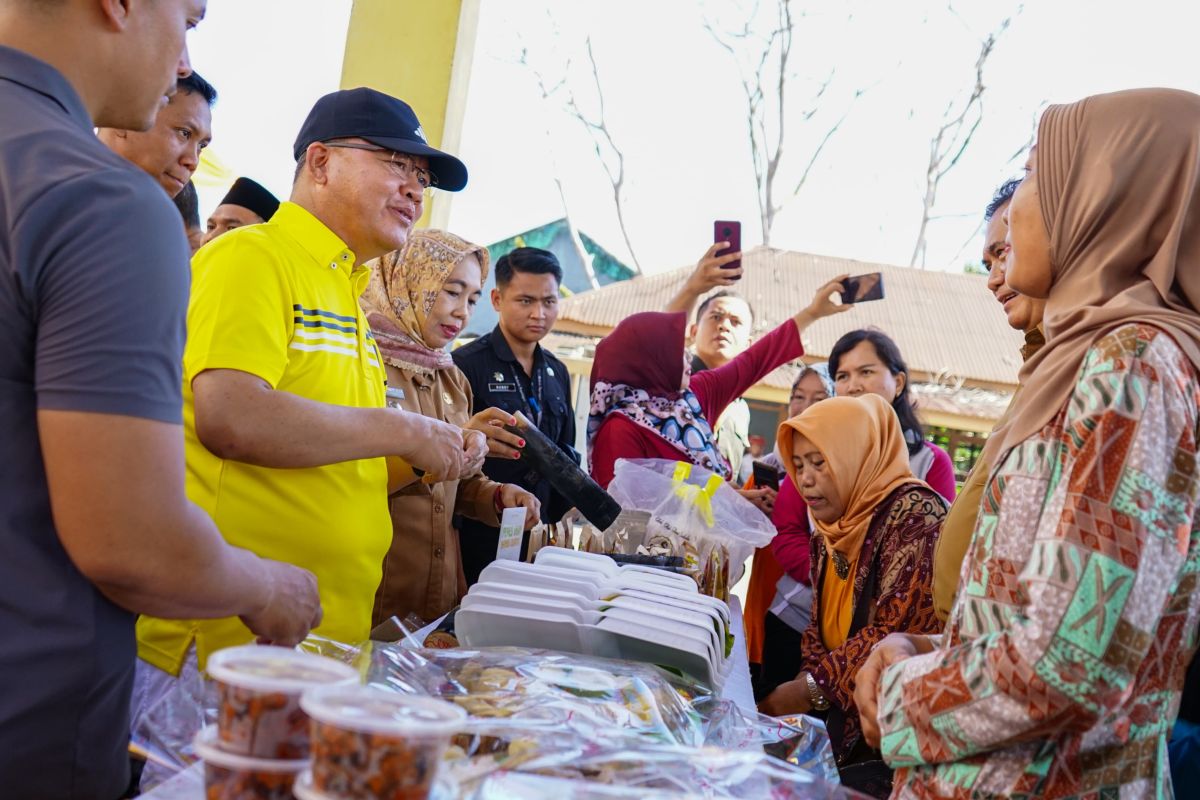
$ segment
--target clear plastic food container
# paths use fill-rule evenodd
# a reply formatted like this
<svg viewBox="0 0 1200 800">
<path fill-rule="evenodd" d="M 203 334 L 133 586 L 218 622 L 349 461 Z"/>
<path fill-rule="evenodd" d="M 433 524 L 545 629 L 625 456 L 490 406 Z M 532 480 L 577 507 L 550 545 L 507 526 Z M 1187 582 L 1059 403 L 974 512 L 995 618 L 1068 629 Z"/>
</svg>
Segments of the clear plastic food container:
<svg viewBox="0 0 1200 800">
<path fill-rule="evenodd" d="M 219 747 L 216 727 L 211 725 L 201 730 L 194 742 L 196 751 L 205 764 L 205 796 L 207 800 L 292 800 L 294 783 L 298 775 L 309 766 L 308 759 L 270 759 L 254 758 L 227 752 Z"/>
<path fill-rule="evenodd" d="M 305 690 L 324 685 L 355 685 L 361 680 L 358 672 L 350 666 L 327 658 L 282 647 L 247 645 L 218 651 L 208 660 L 207 671 L 216 683 L 218 691 L 218 735 L 220 747 L 227 752 L 259 758 L 290 759 L 306 758 L 309 754 L 309 729 L 307 716 L 300 707 L 300 696 Z"/>
<path fill-rule="evenodd" d="M 358 686 L 354 687 L 329 687 L 307 691 L 300 702 L 311 720 L 313 789 L 335 800 L 356 800 L 367 797 L 382 800 L 422 800 L 429 797 L 451 736 L 464 727 L 467 715 L 461 708 L 437 699 L 400 694 L 379 687 Z"/>
</svg>

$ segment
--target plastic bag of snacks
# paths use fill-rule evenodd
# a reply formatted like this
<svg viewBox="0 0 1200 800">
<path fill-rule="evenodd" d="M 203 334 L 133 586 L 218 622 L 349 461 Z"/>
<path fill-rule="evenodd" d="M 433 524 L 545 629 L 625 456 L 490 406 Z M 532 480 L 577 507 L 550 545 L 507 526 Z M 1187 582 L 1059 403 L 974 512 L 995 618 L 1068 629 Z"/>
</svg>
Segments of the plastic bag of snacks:
<svg viewBox="0 0 1200 800">
<path fill-rule="evenodd" d="M 747 713 L 730 701 L 713 698 L 698 698 L 692 706 L 706 722 L 705 745 L 731 750 L 761 750 L 774 757 L 822 778 L 832 784 L 839 784 L 840 780 L 829 737 L 823 722 L 816 718 L 803 715 L 779 718 L 757 713 Z"/>
<path fill-rule="evenodd" d="M 377 645 L 374 649 L 369 681 L 407 693 L 440 697 L 465 709 L 476 720 L 514 720 L 532 728 L 576 733 L 586 739 L 603 738 L 614 741 L 642 741 L 689 745 L 703 743 L 704 721 L 691 703 L 705 691 L 677 680 L 652 666 L 551 651 L 510 648 L 411 650 L 395 645 Z"/>
<path fill-rule="evenodd" d="M 620 521 L 602 534 L 601 550 L 608 553 L 682 559 L 683 570 L 695 579 L 704 593 L 727 600 L 729 588 L 740 578 L 744 563 L 756 548 L 768 545 L 777 532 L 770 520 L 717 475 L 689 463 L 657 459 L 618 459 L 608 491 L 624 509 L 647 512 L 651 515 L 644 533 L 620 530 Z"/>
<path fill-rule="evenodd" d="M 595 751 L 607 741 L 614 747 L 620 747 L 625 738 L 618 732 L 614 737 L 602 731 L 589 740 L 575 731 L 553 728 L 536 721 L 528 723 L 519 719 L 483 719 L 471 718 L 452 739 L 444 767 L 445 774 L 464 790 L 472 788 L 492 773 L 517 769 L 524 763 L 551 753 L 563 755 L 573 753 L 580 755 Z"/>
<path fill-rule="evenodd" d="M 471 796 L 474 800 L 587 800 L 606 798 L 745 798 L 777 800 L 837 800 L 861 797 L 856 793 L 827 782 L 816 775 L 753 750 L 733 751 L 714 748 L 688 748 L 675 746 L 651 745 L 634 749 L 597 751 L 592 753 L 560 752 L 529 759 L 511 769 L 484 777 Z"/>
<path fill-rule="evenodd" d="M 322 656 L 347 664 L 355 668 L 361 675 L 365 675 L 370 663 L 370 652 L 371 642 L 364 642 L 356 644 L 349 644 L 311 634 L 295 648 L 300 651 Z"/>
</svg>

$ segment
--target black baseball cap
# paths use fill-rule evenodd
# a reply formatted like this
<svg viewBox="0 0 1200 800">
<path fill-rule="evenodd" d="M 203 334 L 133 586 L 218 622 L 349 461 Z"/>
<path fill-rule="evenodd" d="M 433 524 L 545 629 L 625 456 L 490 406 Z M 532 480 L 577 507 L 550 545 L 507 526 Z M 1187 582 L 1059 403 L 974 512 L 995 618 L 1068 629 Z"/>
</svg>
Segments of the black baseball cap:
<svg viewBox="0 0 1200 800">
<path fill-rule="evenodd" d="M 379 91 L 365 87 L 337 91 L 324 96 L 316 102 L 302 126 L 294 145 L 294 157 L 298 162 L 312 143 L 345 138 L 359 138 L 396 152 L 427 157 L 439 189 L 457 192 L 466 186 L 468 175 L 465 165 L 455 157 L 429 146 L 417 116 L 409 105 L 403 101 Z"/>
</svg>

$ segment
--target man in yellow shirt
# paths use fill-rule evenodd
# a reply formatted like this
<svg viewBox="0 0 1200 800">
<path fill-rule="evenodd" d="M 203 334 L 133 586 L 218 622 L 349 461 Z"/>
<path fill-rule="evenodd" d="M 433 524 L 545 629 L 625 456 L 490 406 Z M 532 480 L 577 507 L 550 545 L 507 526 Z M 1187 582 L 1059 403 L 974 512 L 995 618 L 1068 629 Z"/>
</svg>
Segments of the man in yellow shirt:
<svg viewBox="0 0 1200 800">
<path fill-rule="evenodd" d="M 294 145 L 298 168 L 292 196 L 267 223 L 239 228 L 211 242 L 195 258 L 183 374 L 188 495 L 211 515 L 227 540 L 262 555 L 305 567 L 316 575 L 325 617 L 315 633 L 346 642 L 362 641 L 368 637 L 373 599 L 393 533 L 387 506 L 388 457 L 397 457 L 439 479 L 454 479 L 480 462 L 487 450 L 482 435 L 386 406 L 383 363 L 357 300 L 369 277 L 363 263 L 401 247 L 421 212 L 425 193 L 434 185 L 455 192 L 466 184 L 466 169 L 459 160 L 427 146 L 412 108 L 396 98 L 366 88 L 332 93 L 317 102 Z M 144 710 L 186 668 L 203 668 L 212 651 L 255 639 L 239 619 L 175 621 L 143 617 L 138 626 L 140 699 Z"/>
</svg>

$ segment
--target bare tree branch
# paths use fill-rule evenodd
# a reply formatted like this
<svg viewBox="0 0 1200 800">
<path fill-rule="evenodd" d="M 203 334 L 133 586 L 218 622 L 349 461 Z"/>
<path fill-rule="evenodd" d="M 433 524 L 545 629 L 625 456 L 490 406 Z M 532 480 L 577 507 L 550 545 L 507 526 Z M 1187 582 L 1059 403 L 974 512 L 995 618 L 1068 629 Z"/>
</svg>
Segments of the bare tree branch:
<svg viewBox="0 0 1200 800">
<path fill-rule="evenodd" d="M 548 121 L 544 128 L 552 164 L 552 174 L 559 196 L 570 240 L 578 258 L 584 269 L 589 285 L 593 288 L 599 288 L 599 282 L 594 267 L 592 256 L 587 252 L 571 212 L 555 154 L 554 139 L 551 133 L 551 127 Z M 552 87 L 547 86 L 543 74 L 529 63 L 527 48 L 522 47 L 519 63 L 527 68 L 536 80 L 542 99 L 543 111 L 547 108 L 553 96 L 565 83 L 565 77 Z"/>
<path fill-rule="evenodd" d="M 980 215 L 976 226 L 972 233 L 965 240 L 949 263 L 956 263 L 959 259 L 984 228 L 986 223 L 983 219 L 982 215 Z"/>
<path fill-rule="evenodd" d="M 625 182 L 625 156 L 621 148 L 617 145 L 609 127 L 605 110 L 604 95 L 590 35 L 585 41 L 585 48 L 599 113 L 594 119 L 583 111 L 569 82 L 566 86 L 567 97 L 566 110 L 583 124 L 592 138 L 595 152 L 611 184 L 618 224 L 635 269 L 640 274 L 641 268 L 630 237 L 625 217 L 623 190 Z"/>
<path fill-rule="evenodd" d="M 830 88 L 835 83 L 836 69 L 830 69 L 827 76 L 807 97 L 799 115 L 788 114 L 795 95 L 793 64 L 796 52 L 793 48 L 799 17 L 805 17 L 790 0 L 770 0 L 769 12 L 760 0 L 756 0 L 751 11 L 740 16 L 742 23 L 730 30 L 719 31 L 710 19 L 704 19 L 704 26 L 710 35 L 737 63 L 746 103 L 746 122 L 763 242 L 769 245 L 777 217 L 789 201 L 800 193 L 828 144 L 840 129 L 865 89 L 858 90 L 849 106 L 824 132 L 802 159 L 804 165 L 799 177 L 784 190 L 779 184 L 793 159 L 792 147 L 797 139 L 787 123 L 797 120 L 803 125 L 816 125 L 818 116 L 828 110 Z M 756 24 L 761 13 L 770 18 L 769 24 Z M 805 64 L 805 72 L 812 72 L 812 64 Z"/>
<path fill-rule="evenodd" d="M 818 145 L 814 150 L 801 176 L 792 192 L 792 197 L 799 194 L 806 182 L 812 169 L 817 162 L 824 148 L 840 128 L 851 112 L 855 103 L 864 94 L 866 90 L 857 90 L 850 104 L 842 115 L 826 133 Z M 778 210 L 783 210 L 781 206 Z"/>
<path fill-rule="evenodd" d="M 1009 27 L 1012 20 L 1011 16 L 1004 19 L 995 31 L 988 34 L 981 43 L 980 51 L 975 64 L 974 84 L 956 114 L 955 107 L 960 101 L 952 98 L 943 114 L 942 121 L 931 140 L 929 161 L 927 167 L 921 219 L 909 266 L 924 266 L 927 248 L 927 235 L 930 222 L 934 220 L 933 211 L 941 182 L 958 163 L 972 142 L 983 120 L 983 98 L 987 88 L 984 82 L 984 68 L 999 39 Z M 951 3 L 948 10 L 961 20 Z"/>
</svg>

